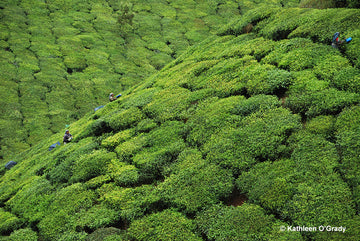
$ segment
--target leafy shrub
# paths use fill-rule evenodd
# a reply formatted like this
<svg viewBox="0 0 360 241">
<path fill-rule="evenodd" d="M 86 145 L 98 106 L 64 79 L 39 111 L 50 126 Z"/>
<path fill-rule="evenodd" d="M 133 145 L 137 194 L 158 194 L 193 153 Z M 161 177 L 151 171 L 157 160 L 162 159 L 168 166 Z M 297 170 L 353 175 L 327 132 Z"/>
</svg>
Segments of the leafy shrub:
<svg viewBox="0 0 360 241">
<path fill-rule="evenodd" d="M 242 206 L 234 207 L 232 206 L 214 205 L 206 209 L 197 215 L 195 221 L 202 233 L 204 233 L 209 240 L 217 240 L 221 241 L 230 240 L 274 240 L 272 239 L 281 240 L 304 240 L 299 232 L 279 232 L 280 226 L 289 226 L 277 220 L 272 216 L 266 215 L 264 210 L 258 205 L 244 203 Z"/>
<path fill-rule="evenodd" d="M 50 206 L 51 199 L 50 197 L 53 191 L 53 187 L 51 186 L 49 181 L 43 178 L 39 177 L 34 177 L 33 180 L 26 185 L 11 198 L 7 203 L 11 209 L 14 214 L 24 217 L 27 221 L 31 223 L 39 221 L 46 215 L 49 204 Z"/>
<path fill-rule="evenodd" d="M 338 116 L 336 120 L 335 127 L 338 134 L 341 134 L 342 132 L 349 131 L 357 131 L 360 125 L 360 118 L 359 120 L 360 114 L 360 107 L 358 106 L 353 106 L 351 107 L 345 108 Z"/>
<path fill-rule="evenodd" d="M 179 157 L 178 163 L 169 177 L 165 178 L 163 183 L 159 184 L 158 189 L 159 194 L 168 202 L 173 204 L 189 213 L 194 213 L 200 209 L 213 204 L 218 203 L 220 199 L 224 198 L 232 192 L 233 187 L 233 183 L 232 173 L 202 159 L 201 153 L 195 150 L 185 150 Z"/>
<path fill-rule="evenodd" d="M 116 158 L 116 154 L 112 152 L 108 152 L 103 150 L 96 150 L 91 153 L 86 155 L 81 156 L 78 160 L 76 160 L 72 169 L 73 169 L 73 175 L 70 180 L 72 182 L 76 182 L 85 181 L 97 176 L 99 176 L 105 174 L 107 165 L 109 164 L 112 159 Z"/>
<path fill-rule="evenodd" d="M 36 241 L 38 240 L 38 236 L 37 233 L 29 228 L 24 228 L 26 229 L 21 229 L 17 230 L 12 233 L 11 234 L 8 239 L 10 241 L 21 241 L 25 240 L 30 241 Z"/>
<path fill-rule="evenodd" d="M 332 86 L 340 90 L 359 93 L 360 91 L 360 72 L 358 69 L 351 67 L 344 67 L 344 68 L 340 70 L 335 73 L 334 78 L 331 82 Z"/>
<path fill-rule="evenodd" d="M 130 162 L 132 157 L 138 152 L 142 149 L 146 142 L 146 136 L 145 134 L 141 134 L 139 135 L 134 137 L 122 143 L 115 148 L 115 151 L 118 155 L 120 161 L 126 162 Z"/>
<path fill-rule="evenodd" d="M 109 184 L 105 184 L 102 188 L 98 189 L 100 196 L 100 200 L 110 209 L 114 210 L 119 211 L 122 219 L 130 221 L 137 219 L 141 217 L 150 212 L 154 212 L 158 209 L 162 209 L 164 208 L 161 204 L 160 199 L 153 191 L 155 187 L 152 185 L 143 185 L 138 187 L 132 188 L 125 188 L 116 186 Z"/>
<path fill-rule="evenodd" d="M 245 170 L 253 165 L 257 161 L 274 160 L 287 153 L 290 148 L 286 146 L 286 142 L 290 134 L 300 128 L 300 120 L 299 116 L 291 114 L 288 110 L 281 108 L 267 110 L 256 112 L 242 119 L 237 128 L 225 128 L 218 134 L 212 135 L 204 146 L 204 151 L 206 155 L 206 159 L 213 163 L 219 164 L 227 168 L 231 168 L 235 174 Z"/>
<path fill-rule="evenodd" d="M 135 166 L 131 165 L 127 165 L 127 164 L 113 159 L 113 160 L 109 163 L 107 172 L 109 173 L 110 177 L 114 180 L 117 185 L 122 186 L 126 186 L 136 184 L 139 180 L 139 172 L 137 168 Z"/>
<path fill-rule="evenodd" d="M 314 117 L 320 115 L 331 115 L 336 114 L 341 112 L 343 108 L 359 103 L 359 96 L 354 93 L 349 93 L 331 88 L 315 92 L 299 93 L 290 94 L 288 98 L 285 101 L 286 106 L 296 113 L 304 114 L 309 117 Z"/>
<path fill-rule="evenodd" d="M 156 126 L 157 128 L 157 124 L 151 119 L 147 118 L 148 119 L 145 119 L 139 122 L 135 129 L 136 129 L 136 131 L 141 133 L 142 132 L 148 132 L 155 128 Z"/>
<path fill-rule="evenodd" d="M 309 132 L 320 135 L 324 137 L 329 140 L 333 138 L 335 129 L 334 126 L 335 122 L 335 118 L 332 116 L 319 116 L 309 120 L 306 124 L 306 128 Z"/>
<path fill-rule="evenodd" d="M 190 105 L 189 101 L 190 91 L 186 89 L 178 87 L 171 88 L 165 89 L 156 93 L 153 98 L 153 101 L 148 104 L 144 107 L 145 114 L 146 114 L 158 122 L 164 122 L 167 120 L 180 120 L 186 118 L 186 110 Z"/>
<path fill-rule="evenodd" d="M 232 113 L 243 116 L 246 116 L 253 113 L 258 111 L 262 111 L 275 108 L 280 107 L 280 103 L 277 97 L 275 96 L 269 95 L 265 95 L 259 94 L 261 95 L 256 95 L 249 98 L 237 104 L 232 111 Z"/>
<path fill-rule="evenodd" d="M 88 209 L 94 205 L 95 195 L 92 191 L 86 190 L 82 184 L 77 183 L 70 186 L 63 188 L 58 191 L 53 193 L 51 197 L 52 201 L 48 209 L 45 217 L 39 222 L 38 227 L 42 237 L 47 240 L 53 240 L 59 238 L 62 234 L 69 235 L 70 233 L 78 237 L 82 233 L 74 233 L 76 228 L 76 224 L 70 222 L 74 215 L 82 210 Z"/>
<path fill-rule="evenodd" d="M 117 210 L 107 208 L 105 205 L 95 205 L 88 209 L 87 210 L 83 209 L 79 212 L 73 215 L 73 216 L 69 222 L 70 223 L 74 223 L 75 226 L 76 224 L 76 231 L 79 232 L 80 230 L 84 230 L 88 231 L 90 230 L 94 230 L 112 225 L 119 221 L 119 214 Z"/>
<path fill-rule="evenodd" d="M 141 108 L 143 107 L 152 101 L 154 96 L 160 89 L 158 88 L 147 88 L 145 89 L 136 91 L 135 93 L 131 94 L 131 96 L 123 101 L 123 106 L 126 108 L 133 107 L 137 107 Z"/>
<path fill-rule="evenodd" d="M 236 123 L 239 119 L 238 117 L 232 114 L 232 111 L 241 103 L 245 102 L 245 98 L 241 96 L 235 96 L 222 99 L 216 98 L 209 98 L 199 103 L 195 113 L 190 117 L 187 123 L 191 129 L 188 137 L 188 141 L 192 144 L 201 145 L 205 143 L 210 137 L 213 133 L 217 133 L 224 127 Z"/>
<path fill-rule="evenodd" d="M 4 210 L 3 208 L 0 208 L 0 234 L 4 235 L 8 235 L 9 234 L 13 231 L 21 227 L 23 221 L 13 214 Z"/>
<path fill-rule="evenodd" d="M 162 212 L 153 214 L 132 222 L 128 230 L 128 235 L 132 238 L 138 240 L 143 240 L 152 241 L 159 240 L 170 241 L 186 240 L 190 241 L 197 240 L 203 240 L 194 233 L 195 229 L 194 223 L 181 213 L 168 209 Z"/>
<path fill-rule="evenodd" d="M 108 117 L 106 117 L 107 121 L 109 125 L 112 129 L 117 131 L 126 129 L 134 126 L 140 121 L 144 118 L 144 116 L 142 112 L 137 108 L 133 107 L 127 110 L 122 110 L 118 112 L 113 113 Z"/>
<path fill-rule="evenodd" d="M 102 141 L 101 145 L 106 148 L 112 149 L 119 145 L 121 143 L 131 138 L 133 134 L 133 130 L 131 129 L 126 129 L 126 130 L 119 132 L 114 135 L 112 135 Z"/>
<path fill-rule="evenodd" d="M 358 154 L 357 154 L 360 148 L 360 137 L 358 133 L 359 127 L 353 130 L 346 130 L 339 132 L 338 139 L 337 143 L 341 154 L 341 160 L 340 169 L 346 181 L 353 190 L 354 200 L 357 206 L 358 211 L 360 208 L 360 180 L 359 176 L 360 170 L 359 165 Z"/>
<path fill-rule="evenodd" d="M 151 131 L 147 136 L 145 144 L 147 148 L 141 151 L 134 156 L 133 161 L 135 165 L 139 168 L 141 172 L 150 178 L 158 178 L 165 169 L 175 160 L 177 156 L 185 147 L 184 139 L 186 132 L 185 126 L 182 122 L 174 121 L 168 121 L 159 127 Z"/>
<path fill-rule="evenodd" d="M 123 234 L 120 229 L 112 227 L 107 227 L 109 228 L 100 228 L 96 230 L 92 233 L 88 235 L 88 240 L 101 241 L 101 240 L 108 241 L 124 241 L 129 239 L 123 239 L 124 235 L 125 237 L 127 236 Z"/>
</svg>

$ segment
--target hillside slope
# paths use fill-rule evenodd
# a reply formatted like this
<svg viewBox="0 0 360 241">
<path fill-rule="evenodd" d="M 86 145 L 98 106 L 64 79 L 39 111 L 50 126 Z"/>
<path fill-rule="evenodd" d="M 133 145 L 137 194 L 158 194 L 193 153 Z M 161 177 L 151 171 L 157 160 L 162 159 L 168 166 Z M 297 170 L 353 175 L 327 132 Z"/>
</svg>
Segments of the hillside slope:
<svg viewBox="0 0 360 241">
<path fill-rule="evenodd" d="M 14 158 L 18 164 L 10 170 L 0 172 L 0 232 L 5 240 L 254 240 L 356 240 L 360 233 L 360 168 L 358 155 L 360 144 L 360 94 L 360 49 L 360 11 L 353 9 L 330 9 L 324 10 L 292 8 L 288 9 L 264 6 L 247 12 L 244 16 L 231 22 L 215 35 L 191 47 L 174 61 L 138 85 L 131 88 L 118 100 L 95 112 L 88 113 L 78 121 L 71 124 L 70 131 L 74 136 L 73 142 L 48 151 L 50 145 L 61 140 L 63 133 L 53 135 Z M 352 42 L 337 49 L 330 47 L 331 35 L 338 30 L 345 37 L 353 37 Z M 316 227 L 318 231 L 310 232 L 281 231 L 281 227 L 297 227 Z M 319 232 L 320 226 L 347 227 L 345 232 Z M 246 202 L 234 202 L 239 198 Z"/>
<path fill-rule="evenodd" d="M 124 2 L 120 1 L 54 0 L 49 1 L 27 0 L 6 0 L 0 2 L 0 67 L 2 73 L 0 77 L 1 124 L 0 133 L 0 158 L 10 158 L 12 154 L 17 153 L 37 143 L 45 137 L 57 132 L 89 111 L 105 103 L 110 92 L 120 93 L 145 79 L 181 54 L 186 48 L 213 34 L 221 26 L 240 14 L 238 1 L 213 1 L 209 4 L 202 1 L 167 1 L 163 0 L 153 1 L 133 0 Z"/>
</svg>

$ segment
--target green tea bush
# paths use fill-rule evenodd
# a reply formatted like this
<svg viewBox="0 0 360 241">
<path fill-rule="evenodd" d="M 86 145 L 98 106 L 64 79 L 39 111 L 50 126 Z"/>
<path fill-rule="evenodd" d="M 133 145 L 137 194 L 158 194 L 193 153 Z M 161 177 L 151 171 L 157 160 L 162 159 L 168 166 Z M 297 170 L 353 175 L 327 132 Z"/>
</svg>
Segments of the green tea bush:
<svg viewBox="0 0 360 241">
<path fill-rule="evenodd" d="M 359 120 L 360 114 L 360 108 L 357 104 L 357 106 L 354 106 L 346 108 L 339 114 L 336 120 L 335 127 L 338 134 L 341 134 L 342 132 L 349 131 L 355 131 L 359 128 L 360 124 L 360 118 Z"/>
<path fill-rule="evenodd" d="M 333 115 L 341 112 L 343 108 L 359 103 L 359 98 L 358 94 L 341 91 L 331 88 L 319 91 L 303 93 L 298 93 L 290 94 L 288 98 L 285 101 L 285 105 L 289 108 L 296 113 L 304 114 L 309 117 L 314 117 L 320 115 Z"/>
<path fill-rule="evenodd" d="M 101 188 L 97 189 L 100 195 L 100 199 L 109 209 L 118 211 L 120 212 L 120 216 L 123 220 L 132 221 L 142 217 L 146 214 L 165 208 L 161 204 L 160 199 L 154 192 L 154 185 L 143 185 L 138 187 L 132 188 L 126 188 L 115 186 L 111 184 L 106 184 Z"/>
<path fill-rule="evenodd" d="M 296 138 L 298 138 L 298 142 L 293 142 L 296 147 L 292 154 L 291 159 L 287 160 L 282 160 L 271 163 L 266 162 L 258 164 L 248 172 L 243 174 L 238 178 L 236 183 L 238 188 L 248 194 L 249 200 L 260 204 L 266 208 L 275 211 L 284 219 L 290 218 L 298 225 L 322 225 L 321 222 L 336 223 L 351 218 L 355 212 L 351 198 L 351 193 L 348 186 L 334 170 L 338 165 L 338 160 L 337 151 L 334 145 L 320 137 L 303 133 L 299 133 Z"/>
<path fill-rule="evenodd" d="M 280 160 L 272 163 L 269 162 L 259 163 L 248 172 L 242 174 L 235 182 L 240 191 L 247 193 L 249 201 L 259 204 L 267 210 L 276 211 L 281 207 L 282 207 L 294 196 L 294 181 L 297 173 L 296 164 L 293 160 Z"/>
<path fill-rule="evenodd" d="M 174 167 L 172 172 L 169 177 L 165 178 L 164 182 L 158 185 L 158 191 L 160 196 L 167 202 L 172 204 L 190 214 L 210 205 L 220 202 L 220 199 L 226 198 L 232 192 L 233 186 L 233 179 L 231 171 L 223 169 L 202 159 L 200 151 L 195 150 L 186 150 L 180 154 L 178 164 Z"/>
<path fill-rule="evenodd" d="M 122 186 L 127 186 L 136 184 L 139 180 L 139 172 L 137 168 L 135 166 L 126 164 L 127 163 L 120 162 L 114 159 L 109 163 L 107 171 L 112 179 L 117 185 Z"/>
<path fill-rule="evenodd" d="M 87 210 L 83 209 L 79 212 L 75 214 L 74 215 L 69 222 L 70 223 L 74 223 L 76 226 L 76 231 L 78 232 L 81 230 L 94 230 L 112 225 L 119 221 L 119 214 L 117 210 L 107 208 L 105 205 L 95 205 L 88 209 Z"/>
<path fill-rule="evenodd" d="M 335 118 L 332 116 L 318 116 L 306 122 L 306 129 L 310 132 L 314 134 L 317 134 L 322 136 L 329 140 L 333 139 L 334 135 L 335 127 Z"/>
<path fill-rule="evenodd" d="M 340 90 L 359 93 L 360 91 L 360 72 L 357 68 L 349 67 L 344 67 L 344 68 L 336 72 L 332 81 L 331 82 L 331 86 L 332 86 Z"/>
<path fill-rule="evenodd" d="M 105 174 L 106 170 L 106 166 L 110 163 L 112 159 L 116 158 L 116 154 L 112 152 L 108 152 L 103 150 L 96 150 L 91 153 L 90 154 L 81 156 L 78 160 L 75 161 L 73 168 L 73 174 L 71 178 L 70 179 L 71 182 L 76 182 L 85 181 L 97 176 Z"/>
<path fill-rule="evenodd" d="M 12 241 L 21 241 L 25 240 L 30 241 L 36 241 L 38 240 L 38 236 L 37 233 L 29 228 L 24 228 L 26 229 L 19 229 L 11 233 L 11 234 L 7 240 Z"/>
<path fill-rule="evenodd" d="M 279 230 L 281 226 L 288 226 L 287 224 L 277 220 L 272 216 L 266 215 L 265 211 L 259 205 L 249 204 L 246 203 L 241 206 L 236 207 L 220 205 L 214 205 L 204 210 L 196 216 L 195 221 L 198 227 L 208 240 L 214 240 L 262 240 L 304 240 L 299 232 L 280 232 Z"/>
<path fill-rule="evenodd" d="M 139 122 L 135 129 L 136 131 L 136 132 L 140 133 L 144 132 L 146 133 L 157 127 L 157 125 L 152 119 L 146 118 L 148 119 L 145 119 Z"/>
<path fill-rule="evenodd" d="M 226 128 L 218 134 L 213 134 L 204 146 L 204 151 L 206 154 L 206 159 L 213 163 L 216 163 L 228 168 L 232 169 L 235 174 L 245 170 L 253 165 L 257 161 L 274 160 L 278 158 L 282 155 L 287 155 L 289 148 L 286 144 L 288 138 L 292 133 L 300 128 L 300 117 L 292 114 L 287 110 L 282 108 L 277 108 L 268 110 L 256 112 L 241 120 L 238 128 Z"/>
<path fill-rule="evenodd" d="M 234 125 L 239 120 L 238 116 L 237 116 L 232 113 L 235 108 L 245 102 L 245 97 L 240 96 L 227 97 L 229 98 L 220 99 L 216 97 L 206 99 L 200 102 L 195 112 L 189 119 L 187 123 L 191 129 L 188 137 L 188 141 L 193 145 L 202 145 L 207 142 L 211 135 L 220 131 L 223 127 L 228 126 Z"/>
<path fill-rule="evenodd" d="M 202 240 L 199 236 L 195 234 L 195 224 L 185 216 L 182 214 L 173 210 L 168 209 L 164 211 L 147 216 L 141 219 L 136 220 L 132 223 L 127 231 L 130 238 L 138 240 L 155 241 L 155 240 L 174 241 L 185 240 L 189 241 Z"/>
<path fill-rule="evenodd" d="M 31 223 L 39 221 L 46 215 L 48 207 L 50 204 L 51 200 L 50 196 L 54 190 L 49 181 L 44 178 L 38 177 L 33 177 L 31 182 L 26 185 L 19 191 L 8 201 L 6 203 L 11 209 L 12 213 L 13 213 L 24 218 Z"/>
<path fill-rule="evenodd" d="M 144 113 L 158 122 L 162 123 L 168 120 L 179 120 L 187 118 L 186 110 L 190 105 L 189 101 L 190 91 L 186 89 L 178 87 L 171 88 L 165 89 L 156 93 L 153 98 L 153 101 L 146 105 L 144 108 Z"/>
<path fill-rule="evenodd" d="M 23 223 L 23 221 L 19 218 L 13 214 L 4 210 L 3 208 L 0 208 L 0 234 L 3 235 L 7 235 L 11 233 L 13 231 L 19 228 L 20 228 Z"/>
<path fill-rule="evenodd" d="M 360 137 L 358 133 L 359 127 L 352 130 L 345 130 L 340 132 L 337 137 L 337 143 L 341 156 L 341 163 L 339 167 L 344 179 L 347 183 L 353 190 L 353 199 L 359 211 L 360 207 L 360 180 L 359 176 L 360 172 L 358 156 L 358 152 L 360 148 Z"/>
<path fill-rule="evenodd" d="M 94 205 L 95 198 L 95 194 L 91 191 L 85 189 L 81 183 L 77 183 L 70 186 L 61 189 L 53 193 L 51 197 L 52 201 L 48 209 L 45 217 L 39 222 L 37 226 L 42 237 L 46 240 L 53 240 L 59 238 L 62 234 L 66 234 L 69 232 L 75 232 L 76 224 L 71 221 L 74 215 L 82 210 L 86 210 L 90 208 Z M 76 234 L 77 237 L 80 233 Z"/>
<path fill-rule="evenodd" d="M 146 142 L 146 136 L 145 134 L 141 134 L 139 135 L 134 137 L 122 143 L 115 148 L 115 151 L 118 155 L 119 160 L 123 162 L 131 162 L 133 156 L 140 151 L 141 151 L 144 146 Z"/>
<path fill-rule="evenodd" d="M 143 119 L 144 119 L 144 115 L 141 110 L 135 107 L 125 110 L 121 110 L 117 112 L 113 113 L 108 117 L 107 116 L 105 117 L 108 124 L 113 130 L 117 131 L 122 130 L 133 127 L 134 126 Z"/>
<path fill-rule="evenodd" d="M 102 146 L 110 150 L 112 150 L 121 143 L 129 139 L 133 136 L 134 133 L 133 129 L 127 129 L 123 131 L 122 131 L 110 136 L 102 141 L 101 146 Z M 141 123 L 140 121 L 139 125 Z"/>
<path fill-rule="evenodd" d="M 141 172 L 147 176 L 156 178 L 160 176 L 165 169 L 177 158 L 177 156 L 186 146 L 184 142 L 184 138 L 186 134 L 185 124 L 181 122 L 173 121 L 168 121 L 159 127 L 153 130 L 147 135 L 146 142 L 145 146 L 149 148 L 144 149 L 134 156 L 133 161 L 135 165 L 139 168 Z"/>
<path fill-rule="evenodd" d="M 243 29 L 249 24 L 255 25 L 259 22 L 271 16 L 271 14 L 275 13 L 280 10 L 276 8 L 271 8 L 268 6 L 264 6 L 262 7 L 256 8 L 246 12 L 243 16 L 244 17 L 233 20 L 226 25 L 221 29 L 219 30 L 218 34 L 221 35 L 236 35 L 236 36 L 247 32 Z M 251 2 L 252 6 L 255 3 Z"/>
<path fill-rule="evenodd" d="M 124 231 L 117 228 L 111 227 L 107 228 L 100 228 L 96 230 L 92 233 L 88 235 L 87 239 L 90 240 L 94 240 L 115 241 L 126 241 L 128 240 L 125 232 Z"/>
<path fill-rule="evenodd" d="M 272 95 L 267 95 L 259 94 L 261 95 L 256 95 L 249 98 L 237 104 L 232 111 L 232 113 L 243 116 L 245 116 L 249 115 L 258 111 L 262 111 L 275 108 L 280 107 L 280 103 L 277 97 Z"/>
</svg>

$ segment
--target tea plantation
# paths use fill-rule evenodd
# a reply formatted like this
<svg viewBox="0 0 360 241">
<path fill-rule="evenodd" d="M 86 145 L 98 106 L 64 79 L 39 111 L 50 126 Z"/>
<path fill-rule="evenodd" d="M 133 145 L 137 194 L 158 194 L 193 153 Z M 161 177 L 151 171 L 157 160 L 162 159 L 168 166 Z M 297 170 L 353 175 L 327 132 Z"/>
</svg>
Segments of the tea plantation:
<svg viewBox="0 0 360 241">
<path fill-rule="evenodd" d="M 104 240 L 108 241 L 159 240 L 249 240 L 350 240 L 357 241 L 360 234 L 360 13 L 358 1 L 191 1 L 59 1 L 19 0 L 0 2 L 1 100 L 1 139 L 2 154 L 0 173 L 0 240 Z M 334 49 L 331 45 L 332 35 L 338 31 L 343 39 L 352 37 L 352 41 Z M 122 91 L 122 97 L 108 104 L 108 93 Z M 73 136 L 73 140 L 64 146 L 62 139 L 67 128 Z M 3 167 L 10 160 L 18 163 L 10 169 Z M 57 142 L 62 143 L 50 151 L 49 146 Z M 94 111 L 99 104 L 106 106 Z"/>
</svg>

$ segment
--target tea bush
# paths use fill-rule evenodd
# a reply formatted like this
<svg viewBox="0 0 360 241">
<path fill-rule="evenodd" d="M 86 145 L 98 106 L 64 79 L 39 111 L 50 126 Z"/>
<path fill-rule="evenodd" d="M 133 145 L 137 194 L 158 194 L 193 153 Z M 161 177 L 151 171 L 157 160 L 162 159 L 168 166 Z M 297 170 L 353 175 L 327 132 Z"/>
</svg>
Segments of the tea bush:
<svg viewBox="0 0 360 241">
<path fill-rule="evenodd" d="M 292 133 L 300 128 L 300 120 L 299 116 L 291 114 L 288 110 L 281 108 L 277 108 L 268 110 L 256 112 L 241 120 L 238 128 L 226 128 L 218 135 L 213 135 L 204 146 L 204 150 L 207 159 L 211 162 L 219 164 L 225 167 L 230 168 L 236 173 L 243 171 L 251 167 L 256 161 L 274 160 L 288 152 L 289 148 L 286 144 L 288 138 Z"/>
<path fill-rule="evenodd" d="M 32 241 L 36 241 L 38 240 L 38 236 L 37 233 L 29 228 L 24 228 L 26 229 L 19 229 L 11 233 L 11 234 L 7 240 L 12 241 L 20 241 L 25 240 Z"/>
<path fill-rule="evenodd" d="M 108 117 L 107 116 L 105 117 L 106 121 L 111 128 L 112 129 L 116 131 L 119 131 L 130 128 L 134 126 L 143 119 L 144 119 L 144 115 L 143 114 L 138 108 L 134 107 L 131 108 L 126 110 L 121 110 L 117 112 L 113 113 Z"/>
<path fill-rule="evenodd" d="M 310 132 L 314 134 L 317 134 L 322 136 L 329 140 L 333 139 L 334 138 L 335 126 L 335 118 L 332 116 L 317 116 L 306 123 L 306 129 Z"/>
<path fill-rule="evenodd" d="M 152 118 L 158 122 L 162 123 L 168 120 L 181 120 L 187 118 L 186 110 L 190 105 L 189 99 L 190 95 L 190 91 L 186 89 L 178 87 L 170 88 L 158 92 L 153 96 L 153 101 L 148 104 L 144 107 L 144 111 L 146 115 Z"/>
<path fill-rule="evenodd" d="M 186 134 L 185 124 L 181 122 L 173 121 L 168 121 L 159 127 L 151 131 L 147 136 L 145 145 L 146 149 L 142 150 L 133 157 L 133 161 L 135 165 L 139 168 L 141 172 L 150 178 L 157 178 L 161 176 L 166 169 L 177 157 L 177 156 L 186 146 L 184 142 L 184 138 Z"/>
<path fill-rule="evenodd" d="M 103 187 L 98 189 L 98 193 L 100 194 L 100 199 L 109 209 L 117 211 L 120 213 L 120 217 L 126 221 L 132 221 L 140 218 L 144 216 L 145 214 L 150 213 L 159 209 L 161 210 L 166 206 L 163 206 L 161 202 L 159 197 L 154 193 L 154 185 L 143 185 L 138 187 L 132 188 L 126 188 L 110 185 L 112 184 L 105 184 Z"/>
<path fill-rule="evenodd" d="M 359 80 L 360 72 L 357 68 L 349 67 L 344 67 L 344 68 L 335 73 L 334 76 L 333 80 L 331 81 L 331 85 L 337 89 L 346 91 L 359 93 L 360 89 L 359 85 L 360 79 Z"/>
<path fill-rule="evenodd" d="M 194 114 L 188 119 L 187 124 L 191 129 L 188 138 L 189 142 L 194 145 L 202 145 L 207 142 L 212 134 L 217 133 L 222 130 L 223 127 L 228 126 L 234 125 L 240 118 L 232 113 L 235 108 L 245 102 L 245 98 L 241 96 L 234 96 L 232 97 L 220 99 L 216 97 L 206 99 L 206 100 L 199 102 L 198 106 Z"/>
<path fill-rule="evenodd" d="M 128 230 L 128 234 L 130 238 L 138 240 L 146 240 L 150 241 L 154 240 L 162 240 L 167 241 L 174 240 L 190 240 L 188 241 L 202 240 L 195 232 L 195 225 L 192 221 L 182 214 L 178 212 L 173 210 L 168 209 L 164 211 L 147 216 L 146 216 L 141 219 L 132 222 Z"/>
<path fill-rule="evenodd" d="M 244 203 L 246 204 L 237 207 L 220 205 L 214 205 L 206 209 L 197 215 L 195 220 L 197 225 L 203 234 L 210 240 L 256 240 L 254 239 L 263 240 L 270 239 L 283 240 L 287 240 L 291 239 L 296 240 L 304 240 L 299 232 L 279 232 L 280 226 L 288 226 L 288 225 L 277 220 L 272 216 L 267 215 L 261 207 L 257 205 Z"/>
<path fill-rule="evenodd" d="M 0 234 L 3 235 L 9 234 L 13 231 L 21 227 L 23 221 L 13 214 L 4 210 L 3 208 L 0 208 L 0 230 Z"/>
<path fill-rule="evenodd" d="M 50 198 L 52 193 L 54 190 L 49 181 L 44 178 L 37 177 L 31 179 L 34 179 L 26 185 L 18 192 L 8 201 L 6 203 L 11 209 L 13 213 L 26 219 L 30 223 L 35 223 L 40 220 L 46 215 L 48 207 L 52 199 Z"/>
<path fill-rule="evenodd" d="M 304 114 L 309 117 L 314 117 L 320 115 L 332 115 L 337 114 L 341 112 L 343 108 L 359 103 L 359 98 L 358 94 L 341 91 L 331 88 L 319 91 L 303 93 L 295 93 L 290 95 L 285 101 L 286 106 L 290 108 L 293 112 Z"/>
<path fill-rule="evenodd" d="M 84 186 L 80 183 L 77 183 L 70 186 L 64 188 L 52 194 L 52 201 L 48 209 L 45 217 L 38 223 L 37 227 L 38 227 L 42 237 L 47 240 L 53 240 L 59 238 L 62 234 L 70 232 L 74 232 L 76 228 L 76 224 L 71 222 L 73 215 L 83 210 L 88 209 L 93 206 L 95 199 L 95 194 L 91 191 L 85 190 Z M 76 236 L 82 235 L 79 232 Z"/>
<path fill-rule="evenodd" d="M 135 166 L 126 164 L 113 159 L 109 164 L 108 167 L 108 171 L 110 176 L 115 183 L 120 186 L 124 186 L 133 185 L 137 183 L 139 179 L 139 172 L 137 168 Z"/>
<path fill-rule="evenodd" d="M 221 168 L 202 159 L 200 152 L 193 150 L 186 150 L 180 154 L 178 162 L 174 170 L 158 187 L 159 195 L 167 202 L 172 204 L 188 213 L 193 213 L 203 208 L 213 204 L 218 203 L 220 199 L 224 198 L 230 194 L 233 188 L 233 182 L 232 173 L 229 171 Z"/>
<path fill-rule="evenodd" d="M 108 152 L 101 150 L 96 150 L 91 153 L 86 155 L 81 156 L 77 161 L 76 159 L 72 168 L 73 174 L 69 181 L 72 182 L 77 182 L 86 181 L 92 178 L 106 173 L 106 167 L 112 159 L 116 158 L 116 154 L 113 152 Z"/>
</svg>

